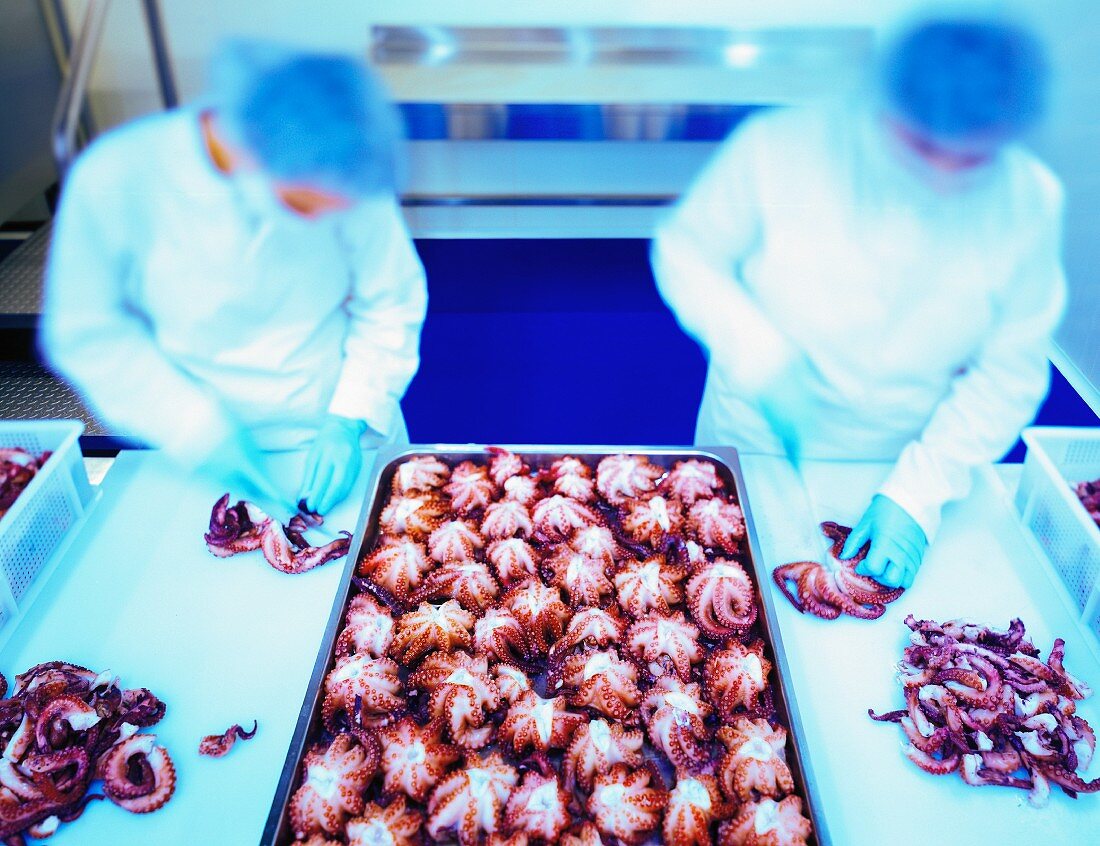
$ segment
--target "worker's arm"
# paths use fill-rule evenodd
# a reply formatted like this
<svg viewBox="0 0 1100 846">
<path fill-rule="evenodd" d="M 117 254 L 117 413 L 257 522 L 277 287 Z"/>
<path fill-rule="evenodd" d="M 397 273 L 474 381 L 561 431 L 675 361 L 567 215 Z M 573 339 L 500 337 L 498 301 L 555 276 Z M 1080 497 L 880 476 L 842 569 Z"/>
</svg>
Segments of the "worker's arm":
<svg viewBox="0 0 1100 846">
<path fill-rule="evenodd" d="M 736 386 L 755 395 L 797 358 L 797 352 L 786 336 L 775 327 L 740 280 L 740 265 L 761 237 L 758 193 L 753 174 L 764 162 L 761 147 L 765 140 L 760 125 L 751 120 L 727 141 L 660 227 L 653 243 L 651 259 L 658 290 L 687 334 L 696 340 Z"/>
<path fill-rule="evenodd" d="M 1032 236 L 1032 246 L 999 303 L 1000 314 L 995 327 L 966 371 L 955 379 L 946 398 L 936 407 L 919 439 L 904 447 L 897 464 L 880 491 L 910 513 L 931 541 L 939 525 L 940 511 L 945 502 L 966 495 L 973 467 L 999 459 L 1012 445 L 1022 428 L 1031 421 L 1049 386 L 1048 357 L 1052 333 L 1059 323 L 1065 307 L 1066 287 L 1060 256 L 1061 202 L 1060 191 Z"/>
<path fill-rule="evenodd" d="M 370 216 L 369 231 L 356 233 L 361 242 L 355 246 L 356 264 L 352 293 L 346 305 L 350 319 L 344 347 L 344 362 L 328 412 L 345 418 L 363 421 L 380 436 L 390 437 L 398 419 L 399 403 L 419 365 L 419 338 L 426 311 L 427 295 L 424 272 L 394 200 L 378 201 L 377 213 Z"/>
<path fill-rule="evenodd" d="M 66 184 L 54 226 L 41 327 L 43 350 L 51 366 L 76 387 L 98 417 L 122 433 L 163 449 L 177 461 L 191 468 L 206 467 L 235 488 L 235 494 L 257 500 L 259 505 L 277 514 L 285 499 L 267 479 L 249 434 L 236 424 L 213 393 L 172 363 L 157 346 L 148 318 L 125 295 L 129 276 L 141 272 L 140 239 L 149 217 L 136 208 L 109 168 L 103 168 L 93 155 L 77 162 Z"/>
</svg>

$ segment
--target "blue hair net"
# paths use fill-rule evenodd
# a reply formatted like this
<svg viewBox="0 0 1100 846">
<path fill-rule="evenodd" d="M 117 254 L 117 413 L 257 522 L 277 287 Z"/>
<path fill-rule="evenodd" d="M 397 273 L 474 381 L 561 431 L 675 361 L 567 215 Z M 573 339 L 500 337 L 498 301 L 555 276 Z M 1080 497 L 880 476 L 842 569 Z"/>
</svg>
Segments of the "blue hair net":
<svg viewBox="0 0 1100 846">
<path fill-rule="evenodd" d="M 263 42 L 231 41 L 223 47 L 212 66 L 210 98 L 232 139 L 247 149 L 268 175 L 282 180 L 305 183 L 357 198 L 395 190 L 401 123 L 382 88 L 363 64 L 349 57 L 298 52 Z"/>
<path fill-rule="evenodd" d="M 883 65 L 885 92 L 890 105 L 905 122 L 937 139 L 949 140 L 982 137 L 1004 140 L 1020 135 L 1038 119 L 1044 107 L 1048 70 L 1044 51 L 1036 38 L 1020 26 L 994 21 L 939 20 L 923 23 L 903 34 L 888 52 Z"/>
</svg>

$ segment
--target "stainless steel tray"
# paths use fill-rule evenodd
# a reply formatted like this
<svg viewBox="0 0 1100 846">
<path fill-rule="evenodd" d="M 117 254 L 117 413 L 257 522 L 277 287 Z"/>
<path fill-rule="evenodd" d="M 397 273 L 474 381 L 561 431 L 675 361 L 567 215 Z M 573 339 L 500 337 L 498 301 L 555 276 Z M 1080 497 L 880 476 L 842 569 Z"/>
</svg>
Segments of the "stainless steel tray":
<svg viewBox="0 0 1100 846">
<path fill-rule="evenodd" d="M 748 565 L 756 585 L 758 603 L 763 612 L 760 619 L 773 663 L 776 710 L 789 729 L 788 756 L 797 790 L 805 801 L 805 810 L 815 829 L 811 842 L 823 846 L 832 846 L 818 798 L 817 783 L 810 761 L 804 753 L 806 738 L 797 703 L 786 681 L 790 674 L 786 654 L 783 648 L 771 591 L 766 588 L 771 575 L 762 571 L 759 542 L 736 449 L 725 447 L 682 447 L 539 445 L 500 445 L 524 457 L 531 464 L 545 465 L 566 454 L 592 458 L 621 453 L 644 454 L 659 466 L 670 468 L 675 462 L 695 458 L 714 462 L 724 482 L 735 491 L 745 519 L 748 548 Z M 290 800 L 300 781 L 300 762 L 308 745 L 308 739 L 319 732 L 324 679 L 334 665 L 334 650 L 350 596 L 355 570 L 361 556 L 376 537 L 379 518 L 397 466 L 414 455 L 435 454 L 453 465 L 464 460 L 486 460 L 490 454 L 485 446 L 472 444 L 454 445 L 438 444 L 384 447 L 380 449 L 370 475 L 366 496 L 317 658 L 260 843 L 264 846 L 289 846 L 294 840 L 287 813 Z"/>
</svg>

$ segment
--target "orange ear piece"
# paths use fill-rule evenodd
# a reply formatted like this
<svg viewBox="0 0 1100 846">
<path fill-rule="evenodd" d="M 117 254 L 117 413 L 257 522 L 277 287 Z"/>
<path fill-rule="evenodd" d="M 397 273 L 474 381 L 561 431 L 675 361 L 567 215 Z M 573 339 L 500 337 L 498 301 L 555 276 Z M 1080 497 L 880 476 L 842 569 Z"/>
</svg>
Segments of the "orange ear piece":
<svg viewBox="0 0 1100 846">
<path fill-rule="evenodd" d="M 275 191 L 279 199 L 289 210 L 305 218 L 312 219 L 333 211 L 339 211 L 347 208 L 352 204 L 347 198 L 333 193 L 305 186 L 278 186 Z"/>
</svg>

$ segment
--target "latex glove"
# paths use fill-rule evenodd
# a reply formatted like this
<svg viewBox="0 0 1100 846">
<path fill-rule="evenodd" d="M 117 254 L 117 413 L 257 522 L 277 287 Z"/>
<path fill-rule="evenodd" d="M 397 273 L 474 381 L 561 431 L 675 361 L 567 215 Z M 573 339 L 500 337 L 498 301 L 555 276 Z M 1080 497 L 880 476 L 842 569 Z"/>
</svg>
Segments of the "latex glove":
<svg viewBox="0 0 1100 846">
<path fill-rule="evenodd" d="M 927 538 L 920 526 L 902 507 L 886 496 L 876 495 L 848 538 L 839 557 L 850 560 L 869 541 L 870 548 L 866 558 L 856 567 L 856 572 L 873 578 L 889 587 L 910 588 L 927 547 Z"/>
<path fill-rule="evenodd" d="M 199 458 L 200 470 L 227 487 L 232 496 L 252 502 L 271 517 L 284 524 L 297 512 L 297 508 L 288 495 L 275 484 L 265 466 L 262 453 L 247 429 L 238 426 L 232 428 L 226 436 L 210 447 L 206 454 Z"/>
<path fill-rule="evenodd" d="M 307 509 L 323 515 L 327 513 L 347 496 L 354 484 L 362 467 L 362 453 L 361 436 L 369 430 L 365 421 L 329 414 L 320 428 L 307 456 L 299 500 L 304 500 Z M 376 433 L 372 433 L 380 443 L 382 438 Z"/>
<path fill-rule="evenodd" d="M 806 356 L 800 355 L 771 381 L 758 397 L 757 402 L 768 425 L 780 440 L 785 454 L 797 469 L 801 460 L 801 445 L 800 430 L 813 416 L 816 409 L 810 397 L 809 387 L 814 376 L 814 369 Z"/>
</svg>

